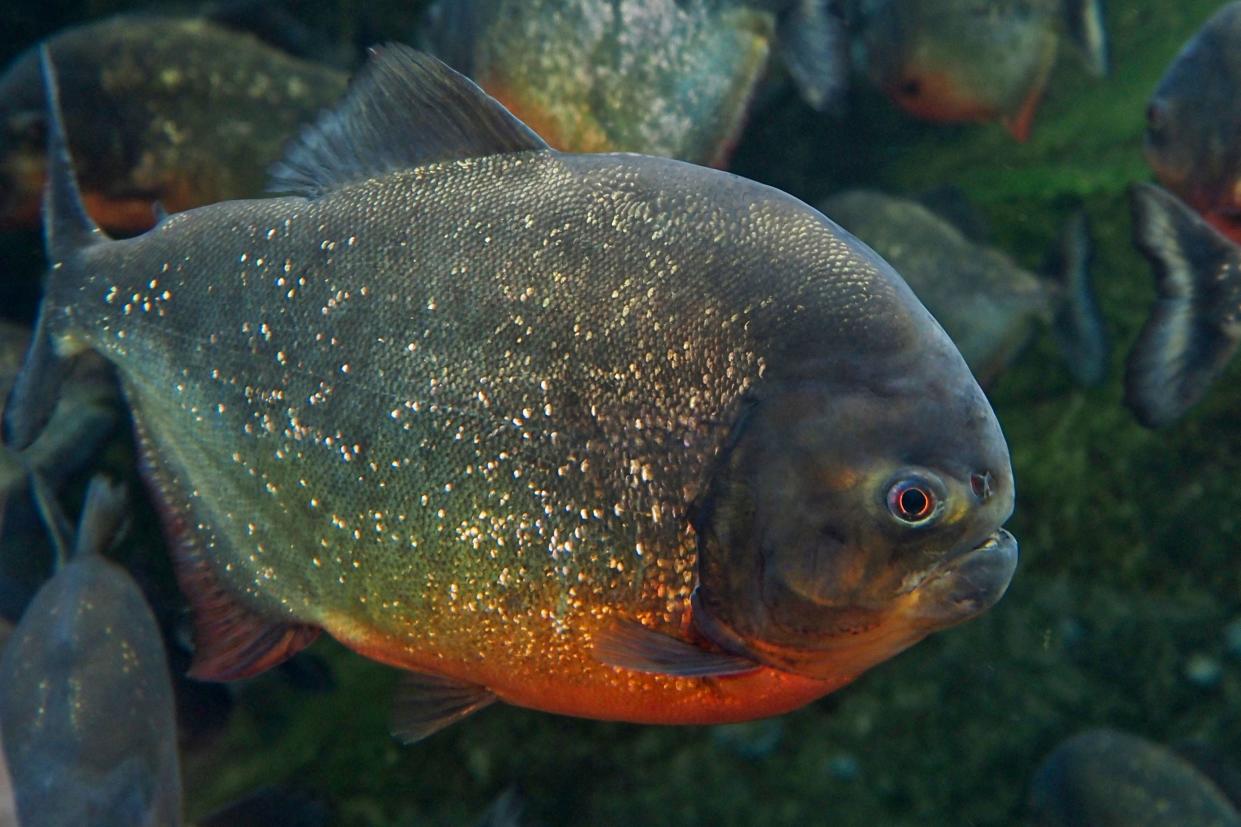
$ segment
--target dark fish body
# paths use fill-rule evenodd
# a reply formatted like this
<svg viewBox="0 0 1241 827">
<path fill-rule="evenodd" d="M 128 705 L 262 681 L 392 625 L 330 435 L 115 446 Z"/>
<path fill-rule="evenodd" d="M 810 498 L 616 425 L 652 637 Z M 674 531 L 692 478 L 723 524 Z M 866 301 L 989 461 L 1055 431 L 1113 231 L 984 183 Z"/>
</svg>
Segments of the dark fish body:
<svg viewBox="0 0 1241 827">
<path fill-rule="evenodd" d="M 942 324 L 980 381 L 986 384 L 995 379 L 1015 357 L 1039 324 L 1048 324 L 1063 311 L 1090 301 L 1074 281 L 1082 281 L 1083 262 L 1066 261 L 1060 269 L 1068 275 L 1063 281 L 1052 281 L 1023 269 L 1001 251 L 966 237 L 959 229 L 917 201 L 865 190 L 854 190 L 834 195 L 820 205 L 824 213 L 858 236 L 898 270 L 932 315 Z M 1090 340 L 1091 348 L 1073 348 L 1075 364 L 1090 363 L 1089 379 L 1103 372 L 1107 346 L 1102 343 L 1102 323 L 1093 304 L 1083 310 L 1081 322 L 1070 326 L 1069 343 Z M 1068 260 L 1083 242 L 1066 245 Z"/>
<path fill-rule="evenodd" d="M 1148 105 L 1144 152 L 1160 183 L 1199 212 L 1234 241 L 1241 242 L 1241 103 L 1237 91 L 1241 84 L 1241 3 L 1233 2 L 1223 6 L 1181 50 L 1161 80 Z"/>
<path fill-rule="evenodd" d="M 1171 424 L 1199 401 L 1229 364 L 1241 339 L 1241 248 L 1171 194 L 1153 185 L 1139 184 L 1132 189 L 1134 243 L 1155 268 L 1157 298 L 1126 362 L 1125 401 L 1143 425 L 1157 428 Z"/>
<path fill-rule="evenodd" d="M 858 0 L 856 14 L 862 67 L 871 80 L 906 110 L 919 117 L 939 121 L 1000 121 L 1019 141 L 1027 138 L 1062 41 L 1065 35 L 1078 45 L 1095 74 L 1105 73 L 1107 61 L 1101 11 L 1098 0 L 991 0 L 983 4 L 966 0 Z"/>
<path fill-rule="evenodd" d="M 96 824 L 101 827 L 180 825 L 181 791 L 171 684 L 159 629 L 138 587 L 127 574 L 100 554 L 101 547 L 84 547 L 79 539 L 79 550 L 37 594 L 0 656 L 0 727 L 21 826 Z M 93 500 L 89 495 L 83 525 L 97 518 L 119 520 L 114 504 L 102 502 L 114 493 Z M 105 543 L 112 536 L 104 530 L 92 540 Z"/>
<path fill-rule="evenodd" d="M 866 242 L 897 269 L 927 308 L 943 326 L 977 376 L 984 382 L 997 376 L 1023 346 L 1039 321 L 1050 322 L 1056 298 L 1045 283 L 998 250 L 970 241 L 953 226 L 915 201 L 860 190 L 837 194 L 820 205 L 824 213 Z"/>
<path fill-rule="evenodd" d="M 1176 824 L 1180 827 L 1241 827 L 1241 815 L 1210 779 L 1173 751 L 1134 735 L 1106 729 L 1088 730 L 1063 741 L 1043 762 L 1032 783 L 1030 801 L 1036 827 L 1159 827 Z"/>
<path fill-rule="evenodd" d="M 305 137 L 276 183 L 303 194 L 215 205 L 168 217 L 144 236 L 115 243 L 76 233 L 56 203 L 65 190 L 54 180 L 49 245 L 68 278 L 53 278 L 42 316 L 60 353 L 95 348 L 118 367 L 145 444 L 148 466 L 180 549 L 180 575 L 196 611 L 199 676 L 235 678 L 274 664 L 324 630 L 362 654 L 420 673 L 410 733 L 424 733 L 495 698 L 566 714 L 666 723 L 736 720 L 787 710 L 833 689 L 937 628 L 965 620 L 999 599 L 1016 563 L 1015 541 L 999 528 L 1013 502 L 1007 450 L 989 407 L 956 349 L 888 265 L 819 214 L 783 193 L 725 174 L 657 157 L 557 154 L 468 82 L 428 58 L 390 46 L 334 116 Z M 802 515 L 821 485 L 843 515 L 831 544 Z M 672 652 L 658 669 L 606 664 L 594 647 L 618 639 L 646 665 Z M 889 418 L 936 418 L 935 434 L 916 438 Z M 892 507 L 935 525 L 906 537 Z M 612 634 L 619 622 L 648 640 Z"/>
<path fill-rule="evenodd" d="M 297 130 L 338 97 L 345 87 L 345 74 L 291 57 L 250 36 L 203 20 L 130 15 L 111 18 L 61 32 L 48 42 L 62 74 L 62 101 L 84 197 L 96 219 L 110 230 L 132 233 L 152 226 L 154 201 L 175 212 L 205 203 L 261 193 L 268 169 Z M 44 177 L 45 119 L 37 49 L 18 57 L 0 79 L 0 222 L 32 226 L 37 222 Z"/>
</svg>

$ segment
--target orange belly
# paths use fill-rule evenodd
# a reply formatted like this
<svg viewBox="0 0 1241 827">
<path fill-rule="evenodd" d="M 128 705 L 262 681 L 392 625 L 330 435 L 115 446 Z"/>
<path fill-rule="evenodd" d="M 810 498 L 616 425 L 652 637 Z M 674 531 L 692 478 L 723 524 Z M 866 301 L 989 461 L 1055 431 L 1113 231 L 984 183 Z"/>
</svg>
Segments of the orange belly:
<svg viewBox="0 0 1241 827">
<path fill-rule="evenodd" d="M 464 658 L 415 651 L 407 642 L 343 625 L 327 629 L 337 639 L 365 657 L 403 669 L 428 673 L 486 687 L 505 703 L 569 716 L 652 724 L 714 724 L 731 723 L 782 714 L 798 708 L 852 682 L 857 674 L 842 674 L 830 680 L 813 679 L 765 667 L 740 675 L 706 678 L 688 678 L 644 673 L 600 664 L 587 648 L 560 648 L 553 656 L 517 662 L 500 651 Z"/>
</svg>

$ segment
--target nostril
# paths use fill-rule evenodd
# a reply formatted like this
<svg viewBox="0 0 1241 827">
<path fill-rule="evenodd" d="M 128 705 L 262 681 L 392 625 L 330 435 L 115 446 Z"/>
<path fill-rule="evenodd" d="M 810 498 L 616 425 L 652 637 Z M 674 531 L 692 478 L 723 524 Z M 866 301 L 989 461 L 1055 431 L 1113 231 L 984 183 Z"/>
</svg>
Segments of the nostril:
<svg viewBox="0 0 1241 827">
<path fill-rule="evenodd" d="M 971 489 L 976 497 L 984 501 L 992 495 L 993 491 L 993 476 L 988 470 L 984 472 L 971 474 L 970 481 Z"/>
</svg>

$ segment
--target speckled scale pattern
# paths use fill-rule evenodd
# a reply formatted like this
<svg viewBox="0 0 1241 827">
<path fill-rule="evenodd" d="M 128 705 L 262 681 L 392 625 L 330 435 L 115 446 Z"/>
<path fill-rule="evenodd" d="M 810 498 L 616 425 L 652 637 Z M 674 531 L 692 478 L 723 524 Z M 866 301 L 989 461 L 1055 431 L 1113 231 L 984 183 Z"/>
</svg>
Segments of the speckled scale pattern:
<svg viewBox="0 0 1241 827">
<path fill-rule="evenodd" d="M 568 681 L 630 679 L 583 656 L 595 619 L 614 613 L 675 626 L 685 608 L 695 574 L 695 540 L 684 516 L 747 390 L 798 379 L 815 360 L 902 346 L 934 325 L 906 287 L 882 262 L 803 204 L 761 185 L 677 162 L 633 156 L 566 156 L 544 152 L 470 159 L 389 174 L 312 201 L 296 198 L 228 203 L 172 216 L 144 237 L 87 250 L 84 279 L 52 296 L 58 336 L 83 339 L 117 363 L 138 413 L 190 511 L 220 579 L 254 611 L 316 625 L 373 657 L 500 686 L 517 666 Z"/>
</svg>

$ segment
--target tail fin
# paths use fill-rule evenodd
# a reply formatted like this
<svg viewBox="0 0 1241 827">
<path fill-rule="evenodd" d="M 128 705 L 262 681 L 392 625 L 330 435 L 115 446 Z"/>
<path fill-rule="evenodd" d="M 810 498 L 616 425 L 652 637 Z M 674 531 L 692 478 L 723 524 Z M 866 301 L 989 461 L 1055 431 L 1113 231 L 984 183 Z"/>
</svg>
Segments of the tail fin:
<svg viewBox="0 0 1241 827">
<path fill-rule="evenodd" d="M 1143 425 L 1154 428 L 1172 423 L 1201 398 L 1228 363 L 1241 339 L 1241 249 L 1165 190 L 1154 185 L 1138 184 L 1131 191 L 1135 244 L 1155 268 L 1157 299 L 1126 363 L 1125 401 Z"/>
<path fill-rule="evenodd" d="M 56 76 L 49 48 L 45 44 L 39 53 L 45 87 L 47 114 L 47 157 L 48 180 L 44 195 L 43 211 L 45 246 L 50 266 L 46 280 L 44 300 L 25 361 L 11 391 L 4 411 L 3 438 L 5 445 L 20 450 L 30 445 L 50 419 L 67 366 L 64 359 L 57 353 L 48 328 L 48 317 L 51 306 L 48 296 L 54 294 L 54 282 L 63 277 L 65 271 L 74 269 L 74 264 L 85 248 L 109 240 L 86 212 L 80 195 L 64 130 Z"/>
<path fill-rule="evenodd" d="M 1110 59 L 1102 5 L 1104 0 L 1064 0 L 1064 20 L 1069 38 L 1081 53 L 1090 72 L 1098 78 L 1108 75 Z"/>
<path fill-rule="evenodd" d="M 1056 342 L 1074 379 L 1083 386 L 1092 387 L 1101 384 L 1106 377 L 1110 353 L 1110 347 L 1101 310 L 1094 292 L 1090 269 L 1095 254 L 1086 213 L 1079 209 L 1068 220 L 1063 229 L 1055 258 L 1063 298 L 1053 323 Z"/>
</svg>

